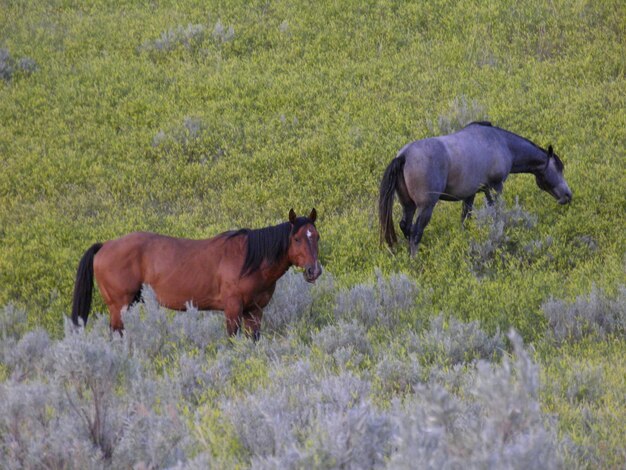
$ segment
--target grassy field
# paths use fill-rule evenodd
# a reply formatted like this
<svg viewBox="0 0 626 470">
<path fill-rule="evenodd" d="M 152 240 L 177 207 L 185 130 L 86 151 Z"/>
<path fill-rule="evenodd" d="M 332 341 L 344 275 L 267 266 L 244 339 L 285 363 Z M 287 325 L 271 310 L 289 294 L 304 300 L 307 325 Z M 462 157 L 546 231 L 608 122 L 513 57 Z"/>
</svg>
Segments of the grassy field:
<svg viewBox="0 0 626 470">
<path fill-rule="evenodd" d="M 208 336 L 215 342 L 146 351 L 145 376 L 159 384 L 188 355 L 201 359 L 194 366 L 206 372 L 227 361 L 222 387 L 210 386 L 199 397 L 169 396 L 181 414 L 184 451 L 151 461 L 155 466 L 206 459 L 219 465 L 266 468 L 291 466 L 341 466 L 401 466 L 419 458 L 435 467 L 446 461 L 402 451 L 417 431 L 399 418 L 398 407 L 415 401 L 436 408 L 424 390 L 448 389 L 460 414 L 472 412 L 467 397 L 487 393 L 478 382 L 498 383 L 540 414 L 529 411 L 520 436 L 551 434 L 553 447 L 541 451 L 527 439 L 528 454 L 538 466 L 622 467 L 625 461 L 626 329 L 626 7 L 622 1 L 449 1 L 415 2 L 81 1 L 46 0 L 39 2 L 0 0 L 0 305 L 5 305 L 2 324 L 4 393 L 32 383 L 59 383 L 79 394 L 59 370 L 42 365 L 19 379 L 20 359 L 6 351 L 39 333 L 38 346 L 61 351 L 73 340 L 64 334 L 77 262 L 89 245 L 140 229 L 200 239 L 237 227 L 261 227 L 285 221 L 291 206 L 300 214 L 318 208 L 321 258 L 329 283 L 310 293 L 294 280 L 280 285 L 278 295 L 302 299 L 283 324 L 269 328 L 265 345 L 256 349 L 244 343 L 231 347 L 221 332 Z M 554 149 L 563 161 L 574 201 L 564 208 L 537 188 L 531 175 L 514 175 L 505 183 L 504 204 L 496 213 L 483 209 L 465 230 L 460 227 L 460 204 L 441 202 L 436 208 L 415 260 L 409 260 L 405 243 L 392 253 L 379 245 L 376 206 L 379 181 L 387 164 L 406 142 L 454 130 L 470 121 L 484 119 Z M 369 389 L 339 411 L 360 409 L 368 419 L 388 419 L 389 430 L 363 435 L 366 442 L 380 442 L 380 459 L 358 460 L 365 450 L 356 444 L 352 452 L 320 455 L 333 421 L 326 415 L 307 421 L 300 435 L 295 424 L 279 431 L 289 445 L 279 448 L 250 442 L 253 425 L 244 421 L 234 398 L 269 397 L 290 380 L 296 380 L 305 355 L 316 379 L 302 386 L 308 396 L 326 380 L 360 380 Z M 518 375 L 524 376 L 524 357 L 529 354 L 542 385 L 521 399 L 503 378 L 509 352 Z M 484 456 L 487 436 L 473 444 L 466 440 L 446 454 Z M 461 350 L 461 360 L 442 344 L 471 343 L 469 336 L 499 347 Z M 125 340 L 102 345 L 108 354 L 128 359 Z M 527 346 L 514 349 L 505 334 L 513 327 Z M 495 376 L 486 380 L 478 360 L 491 362 Z M 449 378 L 456 368 L 463 368 L 464 386 Z M 150 413 L 162 413 L 157 400 L 142 403 Z M 461 420 L 450 431 L 442 439 L 458 437 Z M 113 465 L 125 452 L 112 444 Z M 490 424 L 488 413 L 474 416 L 476 423 Z M 399 307 L 384 299 L 413 298 Z M 167 339 L 171 325 L 155 332 Z M 529 461 L 519 458 L 512 465 L 522 468 Z M 0 424 L 0 439 L 12 433 Z M 94 309 L 105 310 L 98 294 Z M 287 369 L 285 383 L 274 379 Z M 88 334 L 109 337 L 97 328 Z M 390 377 L 390 387 L 375 378 Z M 331 329 L 345 333 L 333 340 Z"/>
</svg>

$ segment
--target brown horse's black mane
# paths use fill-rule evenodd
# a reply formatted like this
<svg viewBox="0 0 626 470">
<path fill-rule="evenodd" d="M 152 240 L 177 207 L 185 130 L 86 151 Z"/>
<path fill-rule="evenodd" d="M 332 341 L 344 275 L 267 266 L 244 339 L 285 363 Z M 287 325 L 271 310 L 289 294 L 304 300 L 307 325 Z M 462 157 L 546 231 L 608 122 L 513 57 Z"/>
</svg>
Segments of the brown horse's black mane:
<svg viewBox="0 0 626 470">
<path fill-rule="evenodd" d="M 271 226 L 259 229 L 242 229 L 225 233 L 225 235 L 228 239 L 244 235 L 247 239 L 247 243 L 245 259 L 240 274 L 243 277 L 258 270 L 261 266 L 264 260 L 270 263 L 276 263 L 285 255 L 289 247 L 290 236 L 306 224 L 314 224 L 308 217 L 297 217 L 293 226 L 289 221 L 275 226 Z"/>
</svg>

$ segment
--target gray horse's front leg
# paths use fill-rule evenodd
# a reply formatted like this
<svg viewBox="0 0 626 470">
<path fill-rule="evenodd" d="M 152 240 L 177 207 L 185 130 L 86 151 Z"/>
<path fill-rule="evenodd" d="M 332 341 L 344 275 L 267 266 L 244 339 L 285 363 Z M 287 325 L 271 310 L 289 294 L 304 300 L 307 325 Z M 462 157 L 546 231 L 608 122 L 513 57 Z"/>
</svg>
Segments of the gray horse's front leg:
<svg viewBox="0 0 626 470">
<path fill-rule="evenodd" d="M 486 197 L 488 205 L 491 206 L 494 204 L 495 200 L 499 197 L 503 190 L 503 182 L 492 184 L 492 185 L 484 188 L 483 191 Z M 496 197 L 492 196 L 491 189 L 495 190 L 495 196 Z"/>
<path fill-rule="evenodd" d="M 488 206 L 492 206 L 494 204 L 494 200 L 490 190 L 491 189 L 487 188 L 483 190 L 487 201 Z"/>
<path fill-rule="evenodd" d="M 463 200 L 463 204 L 461 218 L 461 225 L 464 226 L 465 221 L 471 217 L 471 213 L 473 209 L 473 205 L 475 196 L 475 194 Z"/>
</svg>

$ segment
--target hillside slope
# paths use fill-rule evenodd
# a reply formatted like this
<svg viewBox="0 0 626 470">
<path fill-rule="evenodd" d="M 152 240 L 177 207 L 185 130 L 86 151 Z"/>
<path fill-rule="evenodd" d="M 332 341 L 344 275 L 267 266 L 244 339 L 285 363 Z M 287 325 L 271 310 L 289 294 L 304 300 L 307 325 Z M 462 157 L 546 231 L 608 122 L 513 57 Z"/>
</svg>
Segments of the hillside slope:
<svg viewBox="0 0 626 470">
<path fill-rule="evenodd" d="M 624 329 L 612 328 L 602 340 L 553 344 L 548 304 L 562 298 L 562 313 L 572 302 L 598 294 L 615 300 L 616 318 L 626 317 L 619 292 L 626 283 L 626 12 L 624 1 L 489 1 L 376 2 L 194 1 L 126 2 L 45 0 L 38 2 L 0 0 L 0 305 L 15 305 L 28 313 L 28 328 L 43 327 L 55 340 L 63 337 L 63 318 L 68 314 L 77 262 L 89 246 L 139 229 L 199 239 L 238 227 L 261 227 L 285 221 L 292 206 L 300 214 L 316 206 L 319 216 L 320 258 L 337 294 L 400 272 L 419 288 L 421 300 L 403 317 L 412 324 L 438 317 L 478 322 L 489 335 L 515 328 L 526 342 L 534 345 L 546 381 L 567 382 L 586 360 L 604 374 L 613 369 L 626 375 Z M 408 141 L 452 131 L 473 120 L 487 120 L 555 150 L 565 163 L 565 176 L 575 196 L 570 206 L 560 206 L 527 175 L 512 175 L 505 184 L 504 205 L 497 214 L 484 209 L 465 229 L 461 228 L 459 203 L 438 203 L 415 260 L 402 242 L 393 253 L 379 244 L 377 212 L 378 185 L 387 164 Z M 601 429 L 589 446 L 596 446 L 610 435 L 623 435 L 623 423 L 609 420 L 614 400 L 600 394 L 590 406 L 598 419 L 591 424 L 583 418 L 586 402 L 568 398 L 565 384 L 541 398 L 545 410 L 563 417 L 561 430 L 588 444 L 583 429 Z M 298 323 L 299 339 L 310 342 L 315 331 L 335 321 L 335 303 L 319 305 L 311 331 Z M 376 351 L 391 335 L 379 325 L 368 333 Z M 608 466 L 624 455 L 623 447 L 611 440 Z M 626 385 L 616 380 L 612 394 L 624 393 Z M 591 301 L 580 308 L 586 314 L 598 306 Z M 96 294 L 95 310 L 103 311 L 104 305 Z"/>
</svg>

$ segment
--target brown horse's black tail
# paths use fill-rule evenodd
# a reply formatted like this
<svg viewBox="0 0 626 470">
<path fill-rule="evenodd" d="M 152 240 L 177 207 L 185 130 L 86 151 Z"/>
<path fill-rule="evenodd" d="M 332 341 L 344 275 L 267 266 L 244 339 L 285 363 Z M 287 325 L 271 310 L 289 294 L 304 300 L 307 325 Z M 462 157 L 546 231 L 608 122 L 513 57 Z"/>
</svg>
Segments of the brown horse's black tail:
<svg viewBox="0 0 626 470">
<path fill-rule="evenodd" d="M 102 248 L 102 243 L 96 243 L 87 250 L 80 261 L 78 267 L 74 290 L 73 299 L 72 314 L 71 318 L 74 325 L 79 326 L 78 318 L 81 317 L 83 321 L 83 325 L 86 325 L 87 320 L 92 301 L 94 277 L 93 263 L 94 255 Z"/>
<path fill-rule="evenodd" d="M 390 247 L 397 242 L 397 238 L 393 223 L 393 204 L 399 177 L 401 178 L 405 162 L 405 156 L 401 155 L 393 159 L 386 169 L 380 185 L 379 206 L 379 212 L 380 232 L 381 244 L 384 240 Z"/>
</svg>

